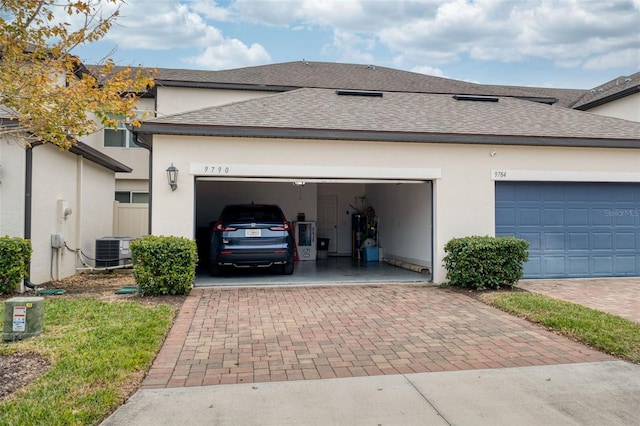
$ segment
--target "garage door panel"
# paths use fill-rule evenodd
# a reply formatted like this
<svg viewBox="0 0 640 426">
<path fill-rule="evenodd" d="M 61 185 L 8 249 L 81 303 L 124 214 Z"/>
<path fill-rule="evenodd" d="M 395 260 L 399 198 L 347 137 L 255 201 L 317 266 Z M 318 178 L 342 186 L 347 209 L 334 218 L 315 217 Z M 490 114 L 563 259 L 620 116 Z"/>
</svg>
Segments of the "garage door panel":
<svg viewBox="0 0 640 426">
<path fill-rule="evenodd" d="M 566 213 L 567 220 L 566 222 L 568 226 L 587 226 L 589 223 L 589 208 L 567 208 Z"/>
<path fill-rule="evenodd" d="M 601 250 L 610 250 L 613 246 L 612 241 L 612 237 L 610 233 L 604 233 L 598 232 L 592 234 L 592 250 L 596 251 Z"/>
<path fill-rule="evenodd" d="M 542 277 L 543 275 L 541 259 L 541 256 L 537 255 L 533 255 L 529 254 L 529 260 L 523 266 L 523 272 L 525 276 L 530 277 Z"/>
<path fill-rule="evenodd" d="M 548 226 L 556 226 L 565 227 L 565 214 L 564 209 L 560 208 L 545 208 L 543 212 L 543 225 Z"/>
<path fill-rule="evenodd" d="M 590 224 L 596 226 L 610 226 L 613 224 L 611 215 L 608 213 L 608 209 L 604 208 L 592 208 L 590 216 Z"/>
<path fill-rule="evenodd" d="M 617 275 L 623 275 L 632 274 L 636 271 L 639 266 L 639 257 L 634 255 L 628 255 L 626 256 L 616 256 L 615 263 L 615 270 Z"/>
<path fill-rule="evenodd" d="M 565 275 L 566 271 L 565 266 L 565 256 L 545 256 L 542 260 L 544 267 L 543 273 L 546 275 L 559 276 Z"/>
<path fill-rule="evenodd" d="M 541 222 L 540 219 L 540 208 L 533 208 L 525 207 L 519 210 L 519 220 L 517 220 L 517 224 L 521 226 L 539 226 Z"/>
<path fill-rule="evenodd" d="M 577 277 L 584 276 L 589 273 L 589 256 L 570 256 L 567 261 L 567 270 L 568 276 Z"/>
<path fill-rule="evenodd" d="M 593 256 L 591 259 L 591 263 L 592 275 L 601 276 L 610 276 L 614 275 L 613 262 L 613 256 Z"/>
<path fill-rule="evenodd" d="M 636 218 L 631 215 L 631 210 L 624 210 L 625 214 L 617 216 L 613 218 L 615 226 L 627 226 L 631 227 L 636 226 L 637 223 Z"/>
<path fill-rule="evenodd" d="M 640 183 L 524 182 L 496 182 L 496 235 L 514 235 L 530 242 L 528 262 L 524 265 L 525 277 L 537 278 L 550 277 L 629 276 L 640 276 Z"/>
<path fill-rule="evenodd" d="M 496 208 L 496 221 L 503 224 L 503 226 L 516 226 L 516 209 L 513 207 L 509 207 L 507 208 Z"/>
<path fill-rule="evenodd" d="M 531 232 L 529 233 L 525 232 L 517 233 L 516 236 L 529 242 L 531 250 L 541 250 L 541 242 L 542 238 L 540 232 Z M 509 235 L 514 235 L 513 233 Z"/>
<path fill-rule="evenodd" d="M 568 249 L 574 251 L 585 250 L 589 250 L 589 236 L 588 232 L 569 232 L 568 235 L 569 238 Z"/>
<path fill-rule="evenodd" d="M 560 251 L 565 251 L 565 233 L 561 232 L 548 232 L 543 235 L 544 241 L 544 246 L 545 250 L 549 250 L 551 251 L 555 250 Z"/>
<path fill-rule="evenodd" d="M 636 250 L 636 234 L 629 232 L 625 232 L 616 234 L 615 246 L 616 250 Z"/>
</svg>

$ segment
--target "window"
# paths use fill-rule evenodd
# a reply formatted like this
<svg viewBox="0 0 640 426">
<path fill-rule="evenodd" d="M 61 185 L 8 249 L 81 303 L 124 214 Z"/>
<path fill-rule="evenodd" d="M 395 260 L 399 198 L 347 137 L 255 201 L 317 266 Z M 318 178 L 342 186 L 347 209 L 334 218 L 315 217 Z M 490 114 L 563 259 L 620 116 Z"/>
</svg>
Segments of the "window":
<svg viewBox="0 0 640 426">
<path fill-rule="evenodd" d="M 119 116 L 118 129 L 104 128 L 104 146 L 107 147 L 136 148 L 140 148 L 140 146 L 134 142 L 133 134 L 127 130 L 126 125 L 127 123 Z M 143 111 L 136 111 L 137 117 L 142 117 Z"/>
<path fill-rule="evenodd" d="M 148 192 L 119 191 L 115 191 L 115 200 L 121 203 L 143 203 L 148 204 L 149 200 L 149 196 Z"/>
</svg>

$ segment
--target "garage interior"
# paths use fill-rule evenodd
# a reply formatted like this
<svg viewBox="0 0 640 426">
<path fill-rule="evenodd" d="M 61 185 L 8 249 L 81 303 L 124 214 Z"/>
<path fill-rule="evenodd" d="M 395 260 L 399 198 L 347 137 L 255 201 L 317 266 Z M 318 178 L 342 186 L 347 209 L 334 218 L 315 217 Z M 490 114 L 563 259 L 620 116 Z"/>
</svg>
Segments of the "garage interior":
<svg viewBox="0 0 640 426">
<path fill-rule="evenodd" d="M 234 178 L 196 177 L 195 190 L 196 238 L 198 244 L 199 266 L 195 286 L 276 284 L 278 285 L 363 282 L 430 282 L 432 261 L 432 181 L 397 180 L 274 178 Z M 282 276 L 268 269 L 249 270 L 245 269 L 230 269 L 220 277 L 210 277 L 208 271 L 208 244 L 211 224 L 216 221 L 225 205 L 243 203 L 276 204 L 281 207 L 287 219 L 296 226 L 296 222 L 312 222 L 315 229 L 311 250 L 304 246 L 298 247 L 298 257 L 293 276 Z M 322 239 L 320 248 L 316 242 Z"/>
</svg>

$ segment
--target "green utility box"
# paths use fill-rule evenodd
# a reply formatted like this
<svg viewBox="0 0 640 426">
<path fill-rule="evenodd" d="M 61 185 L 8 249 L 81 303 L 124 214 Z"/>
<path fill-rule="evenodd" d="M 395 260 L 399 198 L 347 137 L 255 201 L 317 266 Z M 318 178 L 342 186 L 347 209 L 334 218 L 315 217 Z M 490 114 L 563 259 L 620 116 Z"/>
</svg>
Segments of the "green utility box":
<svg viewBox="0 0 640 426">
<path fill-rule="evenodd" d="M 30 337 L 37 336 L 43 332 L 44 324 L 44 297 L 15 297 L 5 301 L 3 341 L 10 341 L 21 340 Z"/>
</svg>

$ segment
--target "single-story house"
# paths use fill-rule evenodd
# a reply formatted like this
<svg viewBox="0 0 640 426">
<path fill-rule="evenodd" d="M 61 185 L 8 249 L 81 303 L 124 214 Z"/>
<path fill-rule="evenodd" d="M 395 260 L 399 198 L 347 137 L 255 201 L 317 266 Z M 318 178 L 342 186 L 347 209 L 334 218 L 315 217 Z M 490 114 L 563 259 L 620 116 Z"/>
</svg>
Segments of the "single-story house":
<svg viewBox="0 0 640 426">
<path fill-rule="evenodd" d="M 574 109 L 578 102 L 585 111 L 598 107 L 593 101 L 606 97 L 605 92 L 573 90 L 480 85 L 368 65 L 318 63 L 302 61 L 225 71 L 160 70 L 153 96 L 157 118 L 146 120 L 140 128 L 132 129 L 136 144 L 150 150 L 150 198 L 149 231 L 154 234 L 196 237 L 214 221 L 224 204 L 235 202 L 270 202 L 280 204 L 289 219 L 304 211 L 308 220 L 317 221 L 319 234 L 330 239 L 329 253 L 348 256 L 352 250 L 351 214 L 371 206 L 378 217 L 378 242 L 386 256 L 431 268 L 434 282 L 445 282 L 444 246 L 451 238 L 472 235 L 514 235 L 530 241 L 530 260 L 525 266 L 526 277 L 640 276 L 640 123 Z M 613 100 L 624 112 L 638 105 L 637 79 L 620 82 Z M 167 183 L 166 170 L 171 164 L 179 169 L 178 189 L 173 192 Z"/>
</svg>

